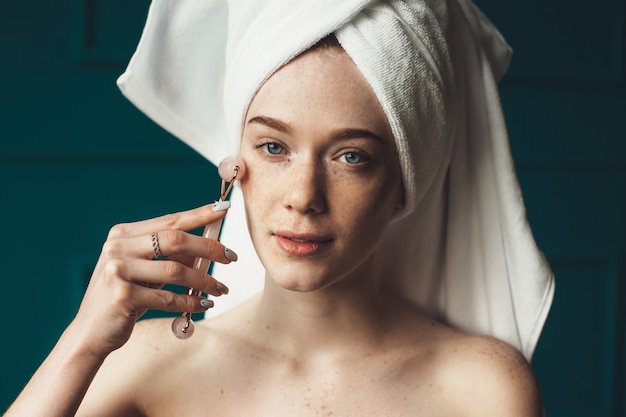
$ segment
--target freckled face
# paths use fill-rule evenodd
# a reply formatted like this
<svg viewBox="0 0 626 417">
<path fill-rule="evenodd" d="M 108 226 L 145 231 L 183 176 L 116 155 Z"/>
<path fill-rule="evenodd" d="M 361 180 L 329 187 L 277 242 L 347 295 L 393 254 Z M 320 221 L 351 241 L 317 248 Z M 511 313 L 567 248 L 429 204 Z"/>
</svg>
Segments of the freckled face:
<svg viewBox="0 0 626 417">
<path fill-rule="evenodd" d="M 393 139 L 387 119 L 373 91 L 347 54 L 337 47 L 330 51 L 316 50 L 302 54 L 271 76 L 260 89 L 251 103 L 245 120 L 240 153 L 248 171 L 241 184 L 246 204 L 247 217 L 252 240 L 269 277 L 278 284 L 292 290 L 309 291 L 325 287 L 348 276 L 361 280 L 371 268 L 365 267 L 391 217 L 402 203 L 401 173 Z"/>
</svg>

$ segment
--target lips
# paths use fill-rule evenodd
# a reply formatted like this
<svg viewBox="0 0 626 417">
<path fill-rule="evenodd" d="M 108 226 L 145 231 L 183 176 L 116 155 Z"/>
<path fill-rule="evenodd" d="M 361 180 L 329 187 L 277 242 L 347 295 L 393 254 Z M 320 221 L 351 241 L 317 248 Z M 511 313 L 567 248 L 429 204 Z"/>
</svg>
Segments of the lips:
<svg viewBox="0 0 626 417">
<path fill-rule="evenodd" d="M 300 234 L 289 232 L 278 232 L 273 234 L 273 238 L 280 249 L 287 254 L 293 256 L 309 256 L 318 254 L 326 250 L 330 245 L 333 239 L 324 236 L 309 234 Z"/>
</svg>

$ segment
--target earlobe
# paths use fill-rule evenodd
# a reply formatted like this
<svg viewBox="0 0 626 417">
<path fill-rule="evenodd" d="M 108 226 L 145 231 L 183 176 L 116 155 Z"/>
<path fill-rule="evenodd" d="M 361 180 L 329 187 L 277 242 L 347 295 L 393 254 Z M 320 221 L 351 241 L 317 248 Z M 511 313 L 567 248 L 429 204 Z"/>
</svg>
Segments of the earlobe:
<svg viewBox="0 0 626 417">
<path fill-rule="evenodd" d="M 405 210 L 406 206 L 404 189 L 402 189 L 399 194 L 398 199 L 399 200 L 393 212 L 394 216 L 398 216 L 397 215 Z"/>
<path fill-rule="evenodd" d="M 404 202 L 400 202 L 395 208 L 393 213 L 394 217 L 398 215 L 400 213 L 404 211 L 405 207 L 405 206 Z"/>
</svg>

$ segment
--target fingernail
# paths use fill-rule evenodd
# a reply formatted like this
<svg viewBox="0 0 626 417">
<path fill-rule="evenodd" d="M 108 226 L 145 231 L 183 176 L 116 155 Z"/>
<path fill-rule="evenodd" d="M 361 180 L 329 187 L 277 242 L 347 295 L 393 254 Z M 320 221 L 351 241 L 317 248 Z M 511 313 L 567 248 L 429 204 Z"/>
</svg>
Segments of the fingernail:
<svg viewBox="0 0 626 417">
<path fill-rule="evenodd" d="M 200 300 L 200 304 L 202 308 L 209 309 L 213 307 L 214 307 L 214 301 L 209 299 L 203 298 Z"/>
<path fill-rule="evenodd" d="M 213 211 L 216 212 L 220 211 L 224 211 L 230 208 L 231 204 L 229 200 L 224 200 L 226 201 L 216 201 L 213 206 Z"/>
<path fill-rule="evenodd" d="M 238 260 L 238 255 L 232 250 L 228 248 L 225 248 L 225 257 L 229 260 L 233 262 L 234 262 Z"/>
<path fill-rule="evenodd" d="M 222 283 L 218 281 L 216 283 L 216 288 L 219 293 L 223 295 L 224 295 L 228 294 L 229 290 L 227 286 Z"/>
</svg>

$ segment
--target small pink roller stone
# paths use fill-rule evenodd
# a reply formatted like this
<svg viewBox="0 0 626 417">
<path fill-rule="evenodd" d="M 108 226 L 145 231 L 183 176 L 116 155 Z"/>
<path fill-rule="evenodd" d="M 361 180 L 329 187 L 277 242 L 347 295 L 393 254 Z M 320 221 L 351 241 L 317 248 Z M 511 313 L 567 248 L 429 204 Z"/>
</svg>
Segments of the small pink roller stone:
<svg viewBox="0 0 626 417">
<path fill-rule="evenodd" d="M 185 315 L 181 315 L 175 319 L 172 323 L 172 331 L 177 338 L 182 339 L 186 339 L 192 336 L 194 332 L 195 328 L 193 321 Z"/>
<path fill-rule="evenodd" d="M 245 168 L 243 161 L 237 157 L 227 157 L 219 164 L 218 169 L 218 174 L 224 181 L 229 182 L 233 182 L 234 178 L 240 179 L 243 177 Z"/>
</svg>

